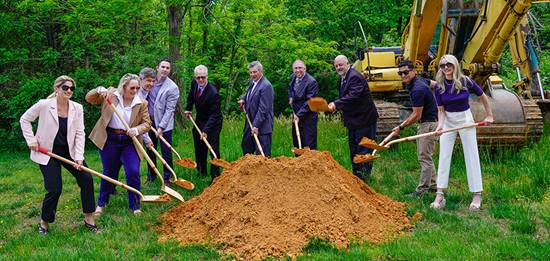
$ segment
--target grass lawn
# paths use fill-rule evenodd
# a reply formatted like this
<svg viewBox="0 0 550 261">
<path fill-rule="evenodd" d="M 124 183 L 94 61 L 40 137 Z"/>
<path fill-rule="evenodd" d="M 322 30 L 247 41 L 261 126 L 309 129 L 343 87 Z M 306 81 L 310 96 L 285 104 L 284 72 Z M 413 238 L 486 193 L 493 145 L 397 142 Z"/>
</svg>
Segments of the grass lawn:
<svg viewBox="0 0 550 261">
<path fill-rule="evenodd" d="M 432 259 L 461 260 L 529 259 L 550 260 L 550 125 L 546 124 L 542 142 L 528 145 L 520 150 L 481 151 L 484 188 L 482 211 L 475 213 L 467 211 L 471 196 L 467 188 L 464 162 L 461 150 L 456 150 L 453 159 L 449 189 L 446 194 L 447 205 L 444 211 L 434 211 L 428 207 L 435 194 L 418 199 L 407 198 L 405 194 L 413 191 L 419 179 L 419 165 L 416 159 L 416 143 L 404 143 L 394 149 L 382 153 L 382 157 L 375 161 L 371 186 L 378 192 L 407 203 L 410 216 L 419 211 L 424 218 L 417 222 L 415 229 L 391 242 L 375 245 L 355 241 L 349 249 L 338 250 L 321 240 L 312 240 L 299 260 Z M 176 204 L 175 200 L 166 204 L 142 204 L 143 215 L 135 216 L 128 211 L 125 191 L 118 187 L 119 194 L 112 198 L 103 215 L 97 221 L 104 231 L 99 234 L 91 234 L 83 228 L 79 192 L 75 180 L 67 171 L 63 172 L 63 191 L 58 207 L 55 223 L 50 225 L 50 233 L 46 236 L 39 236 L 36 227 L 40 217 L 41 202 L 45 193 L 42 176 L 37 165 L 28 159 L 28 152 L 0 153 L 0 259 L 28 260 L 33 259 L 63 260 L 68 259 L 156 259 L 205 260 L 225 258 L 217 253 L 216 246 L 197 245 L 180 247 L 177 242 L 158 243 L 155 228 L 159 223 L 157 216 Z M 335 159 L 345 167 L 351 169 L 345 129 L 340 122 L 322 119 L 319 124 L 319 150 L 329 150 Z M 236 120 L 225 120 L 222 134 L 221 157 L 231 162 L 241 156 L 240 143 L 244 121 L 240 118 Z M 283 118 L 276 119 L 272 155 L 291 155 L 290 120 Z M 193 171 L 176 166 L 177 176 L 191 181 L 197 186 L 194 191 L 177 190 L 187 199 L 199 195 L 208 183 L 208 178 L 197 177 Z M 175 133 L 175 144 L 182 157 L 194 157 L 193 152 L 190 127 Z M 88 146 L 86 158 L 90 168 L 100 171 L 101 167 L 97 150 Z M 156 186 L 143 188 L 144 194 L 157 194 L 161 191 Z M 96 200 L 100 179 L 94 178 Z M 416 129 L 408 127 L 403 134 L 412 135 Z M 145 165 L 142 161 L 142 181 L 145 180 Z"/>
</svg>

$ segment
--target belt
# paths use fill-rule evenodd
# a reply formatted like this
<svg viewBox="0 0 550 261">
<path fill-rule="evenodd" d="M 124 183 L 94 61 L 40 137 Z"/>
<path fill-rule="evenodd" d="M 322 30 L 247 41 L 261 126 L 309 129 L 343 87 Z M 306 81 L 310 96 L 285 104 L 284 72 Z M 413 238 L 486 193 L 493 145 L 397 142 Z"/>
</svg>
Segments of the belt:
<svg viewBox="0 0 550 261">
<path fill-rule="evenodd" d="M 125 130 L 119 129 L 115 129 L 108 127 L 107 130 L 108 132 L 121 135 L 126 135 L 127 131 Z"/>
</svg>

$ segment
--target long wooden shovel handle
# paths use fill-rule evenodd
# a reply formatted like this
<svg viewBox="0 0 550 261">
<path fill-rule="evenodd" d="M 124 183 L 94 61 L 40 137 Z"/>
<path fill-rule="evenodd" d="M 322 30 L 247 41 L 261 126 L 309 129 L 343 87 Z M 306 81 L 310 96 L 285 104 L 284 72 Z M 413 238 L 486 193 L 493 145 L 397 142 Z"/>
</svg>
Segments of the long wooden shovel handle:
<svg viewBox="0 0 550 261">
<path fill-rule="evenodd" d="M 173 177 L 174 177 L 174 180 L 177 180 L 177 177 L 174 171 L 170 166 L 164 159 L 160 153 L 154 148 L 149 148 L 156 156 L 156 157 L 160 159 L 164 166 L 171 172 Z"/>
<path fill-rule="evenodd" d="M 393 144 L 405 141 L 411 141 L 424 137 L 436 135 L 438 133 L 435 131 L 431 132 L 430 132 L 412 136 L 406 137 L 399 139 L 394 140 L 390 142 L 386 145 L 384 146 L 388 147 Z M 442 134 L 444 133 L 456 131 L 463 129 L 475 127 L 480 126 L 487 126 L 488 124 L 487 122 L 483 121 L 480 122 L 459 127 L 457 127 L 448 129 L 441 132 Z"/>
<path fill-rule="evenodd" d="M 393 131 L 378 145 L 382 146 L 386 144 L 392 137 L 396 135 L 396 132 L 393 132 Z M 372 155 L 375 155 L 378 150 L 374 149 L 376 150 L 373 150 Z"/>
<path fill-rule="evenodd" d="M 117 180 L 111 178 L 96 171 L 81 165 L 80 169 L 91 174 L 96 176 L 113 184 L 124 188 L 139 195 L 142 200 L 143 200 L 144 196 L 141 192 Z M 74 162 L 58 155 L 53 153 L 42 147 L 38 147 L 37 150 L 39 152 L 69 164 L 74 165 L 78 164 Z"/>
<path fill-rule="evenodd" d="M 155 135 L 157 135 L 161 141 L 175 153 L 178 158 L 179 159 L 181 160 L 182 159 L 178 152 L 174 149 L 172 145 L 161 135 L 162 136 L 158 136 L 158 131 L 153 127 L 151 127 L 151 129 Z"/>
<path fill-rule="evenodd" d="M 190 117 L 189 118 L 193 124 L 197 131 L 200 136 L 201 140 L 203 140 L 206 145 L 212 154 L 214 158 L 218 158 L 215 152 L 207 140 L 207 139 L 202 137 L 202 132 L 196 123 L 193 119 L 194 118 Z"/>
<path fill-rule="evenodd" d="M 253 130 L 253 126 L 247 113 L 244 111 L 247 121 L 249 125 L 251 133 L 252 133 L 255 140 L 256 144 L 258 147 L 262 156 L 265 157 L 265 155 L 262 148 L 258 138 L 257 134 L 253 133 L 252 128 Z M 243 109 L 244 110 L 244 107 Z"/>
<path fill-rule="evenodd" d="M 165 188 L 165 184 L 163 176 L 160 173 L 156 167 L 137 138 L 134 136 L 135 137 L 131 137 L 136 148 L 145 158 L 150 166 L 154 171 L 159 178 L 161 183 L 161 188 L 163 189 Z M 128 131 L 130 129 L 130 127 L 123 118 L 121 114 L 118 112 L 116 108 L 112 102 L 110 97 L 107 97 L 106 100 L 116 115 L 123 124 Z"/>
<path fill-rule="evenodd" d="M 294 113 L 294 118 L 293 122 L 294 120 L 295 129 L 297 137 L 298 145 L 299 145 L 299 149 L 302 149 L 301 138 L 299 129 L 298 120 L 295 119 L 297 118 L 295 114 Z"/>
</svg>

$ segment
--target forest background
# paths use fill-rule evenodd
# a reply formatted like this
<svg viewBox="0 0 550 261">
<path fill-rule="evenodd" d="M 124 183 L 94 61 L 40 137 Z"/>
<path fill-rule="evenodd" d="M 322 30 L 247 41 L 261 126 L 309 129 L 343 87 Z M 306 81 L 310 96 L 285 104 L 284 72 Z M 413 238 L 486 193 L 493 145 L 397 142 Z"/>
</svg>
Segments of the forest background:
<svg viewBox="0 0 550 261">
<path fill-rule="evenodd" d="M 84 101 L 85 92 L 99 85 L 116 86 L 124 73 L 138 73 L 142 67 L 155 67 L 160 58 L 167 57 L 173 61 L 171 78 L 177 82 L 184 98 L 190 86 L 194 66 L 204 63 L 209 69 L 209 81 L 220 89 L 223 113 L 228 116 L 238 113 L 237 100 L 246 90 L 249 78 L 246 65 L 255 60 L 261 61 L 264 66 L 265 75 L 272 83 L 276 93 L 275 115 L 290 114 L 286 93 L 293 60 L 302 59 L 307 63 L 308 71 L 319 81 L 320 95 L 330 100 L 338 96 L 338 79 L 331 62 L 337 54 L 344 54 L 354 61 L 357 45 L 363 46 L 362 40 L 355 41 L 359 34 L 357 22 L 361 22 L 371 46 L 400 46 L 402 33 L 408 22 L 412 0 L 361 1 L 355 0 L 304 0 L 300 1 L 280 0 L 184 0 L 114 0 L 110 1 L 80 0 L 57 1 L 53 0 L 0 0 L 0 111 L 0 150 L 18 150 L 25 147 L 20 131 L 18 120 L 21 114 L 32 105 L 52 92 L 52 85 L 55 78 L 65 73 L 76 80 L 77 88 L 72 99 L 84 105 L 86 129 L 91 130 L 99 115 L 100 110 L 92 107 Z M 550 55 L 550 26 L 550 7 L 548 3 L 532 6 L 531 11 L 541 24 L 536 33 L 540 44 L 541 75 L 544 86 L 550 86 L 550 62 L 546 62 Z M 516 79 L 510 56 L 505 52 L 501 61 L 505 83 L 510 84 Z M 180 113 L 186 99 L 180 98 L 179 109 Z M 179 113 L 179 125 L 184 124 Z"/>
</svg>

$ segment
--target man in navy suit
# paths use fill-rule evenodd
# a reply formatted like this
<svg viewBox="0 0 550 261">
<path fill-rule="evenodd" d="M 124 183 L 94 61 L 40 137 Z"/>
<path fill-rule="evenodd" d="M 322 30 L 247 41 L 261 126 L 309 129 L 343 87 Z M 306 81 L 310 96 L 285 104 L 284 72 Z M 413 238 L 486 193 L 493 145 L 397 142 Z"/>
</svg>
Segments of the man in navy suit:
<svg viewBox="0 0 550 261">
<path fill-rule="evenodd" d="M 246 93 L 239 101 L 239 105 L 248 115 L 252 123 L 252 130 L 245 120 L 245 124 L 241 146 L 243 151 L 243 155 L 251 153 L 261 154 L 255 144 L 253 133 L 258 135 L 261 146 L 265 155 L 270 157 L 271 153 L 273 122 L 274 115 L 273 113 L 274 91 L 272 85 L 263 74 L 263 65 L 258 61 L 254 61 L 248 65 L 250 75 L 251 79 Z"/>
<path fill-rule="evenodd" d="M 195 122 L 203 133 L 199 133 L 196 129 L 192 129 L 195 151 L 195 157 L 197 164 L 197 169 L 200 176 L 205 176 L 207 169 L 207 159 L 208 149 L 202 138 L 206 139 L 212 147 L 217 156 L 220 157 L 219 146 L 219 140 L 223 119 L 220 106 L 220 96 L 216 87 L 212 85 L 208 82 L 208 70 L 206 66 L 202 65 L 198 65 L 194 70 L 194 79 L 188 94 L 186 109 L 184 113 L 186 117 L 191 118 L 194 104 L 196 111 L 196 115 Z M 211 182 L 220 174 L 219 167 L 211 164 L 210 168 Z"/>
<path fill-rule="evenodd" d="M 294 114 L 294 121 L 298 121 L 298 125 L 299 129 L 301 142 L 303 147 L 308 147 L 311 149 L 317 149 L 317 131 L 318 113 L 312 112 L 306 102 L 311 98 L 317 96 L 319 89 L 317 82 L 310 74 L 306 72 L 306 66 L 304 62 L 300 60 L 296 60 L 293 64 L 293 72 L 288 90 L 289 103 L 292 107 Z M 296 135 L 295 125 L 292 123 L 292 134 L 294 147 L 298 147 L 298 141 Z"/>
<path fill-rule="evenodd" d="M 339 93 L 339 98 L 328 105 L 330 111 L 341 110 L 343 115 L 344 124 L 348 130 L 348 141 L 351 159 L 357 154 L 363 154 L 372 153 L 371 149 L 365 148 L 358 145 L 362 137 L 367 137 L 371 139 L 375 139 L 376 133 L 376 125 L 378 117 L 378 113 L 372 98 L 367 81 L 362 75 L 350 66 L 347 57 L 343 55 L 338 55 L 334 61 L 334 66 L 337 72 L 341 77 Z M 372 168 L 372 162 L 366 163 L 356 164 L 352 162 L 352 167 L 354 175 L 368 182 Z"/>
</svg>

